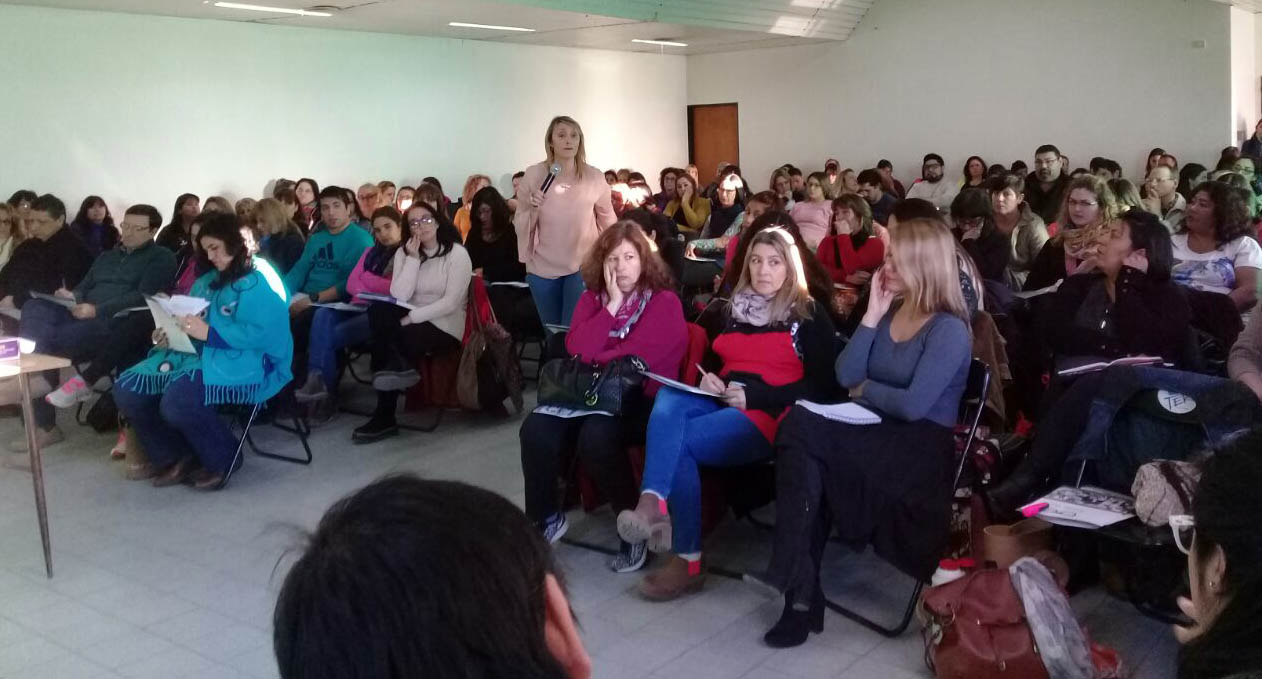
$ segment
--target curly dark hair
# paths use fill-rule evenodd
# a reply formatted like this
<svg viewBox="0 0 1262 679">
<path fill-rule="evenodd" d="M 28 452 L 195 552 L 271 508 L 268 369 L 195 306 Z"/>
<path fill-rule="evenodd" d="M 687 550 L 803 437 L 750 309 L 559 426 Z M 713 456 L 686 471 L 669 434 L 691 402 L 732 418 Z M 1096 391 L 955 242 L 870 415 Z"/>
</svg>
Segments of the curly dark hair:
<svg viewBox="0 0 1262 679">
<path fill-rule="evenodd" d="M 656 245 L 636 222 L 624 219 L 604 229 L 584 259 L 580 270 L 586 289 L 599 296 L 606 292 L 604 263 L 610 252 L 626 240 L 638 251 L 641 262 L 641 275 L 636 288 L 655 292 L 674 289 L 674 279 L 669 267 L 661 257 Z"/>
<path fill-rule="evenodd" d="M 1214 226 L 1215 240 L 1219 246 L 1251 233 L 1251 221 L 1249 208 L 1240 192 L 1224 182 L 1216 181 L 1207 181 L 1196 187 L 1191 194 L 1193 201 L 1199 193 L 1205 193 L 1214 206 Z M 1187 232 L 1186 220 L 1180 232 Z"/>
</svg>

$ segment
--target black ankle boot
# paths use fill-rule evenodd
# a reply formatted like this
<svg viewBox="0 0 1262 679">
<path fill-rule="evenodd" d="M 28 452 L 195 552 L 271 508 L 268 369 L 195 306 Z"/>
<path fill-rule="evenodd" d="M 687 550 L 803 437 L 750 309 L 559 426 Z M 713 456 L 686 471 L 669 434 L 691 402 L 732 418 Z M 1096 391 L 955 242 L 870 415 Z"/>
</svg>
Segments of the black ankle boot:
<svg viewBox="0 0 1262 679">
<path fill-rule="evenodd" d="M 810 633 L 819 633 L 823 631 L 824 605 L 824 596 L 817 585 L 809 610 L 798 610 L 793 607 L 793 592 L 786 592 L 784 610 L 780 619 L 764 636 L 765 643 L 772 648 L 789 648 L 801 645 L 808 639 Z"/>
<path fill-rule="evenodd" d="M 1010 522 L 1019 519 L 1018 508 L 1035 499 L 1035 495 L 1045 486 L 1047 475 L 1031 465 L 1020 465 L 1009 477 L 996 486 L 984 492 L 983 499 L 992 521 L 997 522 Z"/>
<path fill-rule="evenodd" d="M 376 413 L 368 422 L 354 430 L 352 436 L 352 442 L 359 444 L 375 442 L 398 434 L 399 430 L 394 416 Z"/>
</svg>

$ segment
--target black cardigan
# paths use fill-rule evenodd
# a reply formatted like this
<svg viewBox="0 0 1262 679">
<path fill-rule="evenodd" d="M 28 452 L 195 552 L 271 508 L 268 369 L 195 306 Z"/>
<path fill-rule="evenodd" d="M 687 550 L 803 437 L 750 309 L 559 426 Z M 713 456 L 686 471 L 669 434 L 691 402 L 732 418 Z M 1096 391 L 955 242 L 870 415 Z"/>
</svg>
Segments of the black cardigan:
<svg viewBox="0 0 1262 679">
<path fill-rule="evenodd" d="M 1110 359 L 1139 354 L 1160 356 L 1169 361 L 1177 363 L 1183 358 L 1189 337 L 1191 311 L 1182 290 L 1171 281 L 1155 282 L 1140 270 L 1123 266 L 1116 282 L 1116 298 L 1112 304 L 1113 338 L 1096 328 L 1084 328 L 1076 323 L 1076 316 L 1088 294 L 1096 286 L 1105 284 L 1104 275 L 1099 273 L 1075 275 L 1067 278 L 1040 313 L 1039 322 L 1049 345 L 1056 354 L 1066 356 L 1098 356 Z"/>
<path fill-rule="evenodd" d="M 1012 252 L 1009 238 L 1001 234 L 993 227 L 987 226 L 978 238 L 962 241 L 962 247 L 970 255 L 977 267 L 982 279 L 1004 282 L 1006 278 L 1006 273 L 1011 257 Z"/>
<path fill-rule="evenodd" d="M 779 386 L 769 386 L 760 375 L 747 373 L 732 373 L 728 375 L 744 383 L 747 409 L 760 410 L 775 416 L 792 406 L 799 398 L 825 403 L 836 399 L 837 383 L 833 373 L 838 351 L 835 329 L 828 314 L 816 303 L 812 303 L 812 316 L 800 322 L 793 339 L 794 346 L 803 363 L 804 375 L 799 381 Z M 733 332 L 751 334 L 763 332 L 783 332 L 787 329 L 781 323 L 762 328 L 734 321 L 730 317 L 727 304 L 713 306 L 696 321 L 706 330 L 709 343 L 702 365 L 707 372 L 719 372 L 723 367 L 722 359 L 713 350 L 714 341 L 719 335 Z"/>
</svg>

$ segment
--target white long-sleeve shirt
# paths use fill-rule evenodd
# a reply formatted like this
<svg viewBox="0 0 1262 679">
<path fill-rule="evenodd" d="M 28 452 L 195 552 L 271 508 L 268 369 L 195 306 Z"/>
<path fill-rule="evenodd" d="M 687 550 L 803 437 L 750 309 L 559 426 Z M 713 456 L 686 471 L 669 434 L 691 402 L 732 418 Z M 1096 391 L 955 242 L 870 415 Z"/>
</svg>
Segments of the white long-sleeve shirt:
<svg viewBox="0 0 1262 679">
<path fill-rule="evenodd" d="M 390 291 L 392 297 L 417 307 L 407 313 L 413 323 L 429 322 L 458 340 L 463 340 L 468 293 L 472 272 L 471 261 L 464 246 L 457 244 L 443 257 L 431 257 L 422 264 L 419 258 L 408 256 L 402 246 L 395 254 Z"/>
</svg>

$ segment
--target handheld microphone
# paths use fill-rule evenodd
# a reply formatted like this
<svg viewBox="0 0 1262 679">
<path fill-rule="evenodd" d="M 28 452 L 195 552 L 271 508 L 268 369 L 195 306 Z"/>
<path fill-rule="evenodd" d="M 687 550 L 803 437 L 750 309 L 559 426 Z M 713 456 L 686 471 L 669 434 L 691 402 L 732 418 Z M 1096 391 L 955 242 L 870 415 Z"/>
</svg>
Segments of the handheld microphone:
<svg viewBox="0 0 1262 679">
<path fill-rule="evenodd" d="M 541 187 L 541 192 L 546 194 L 555 179 L 560 173 L 562 169 L 560 165 L 554 162 L 549 169 L 549 175 L 544 181 Z"/>
</svg>

